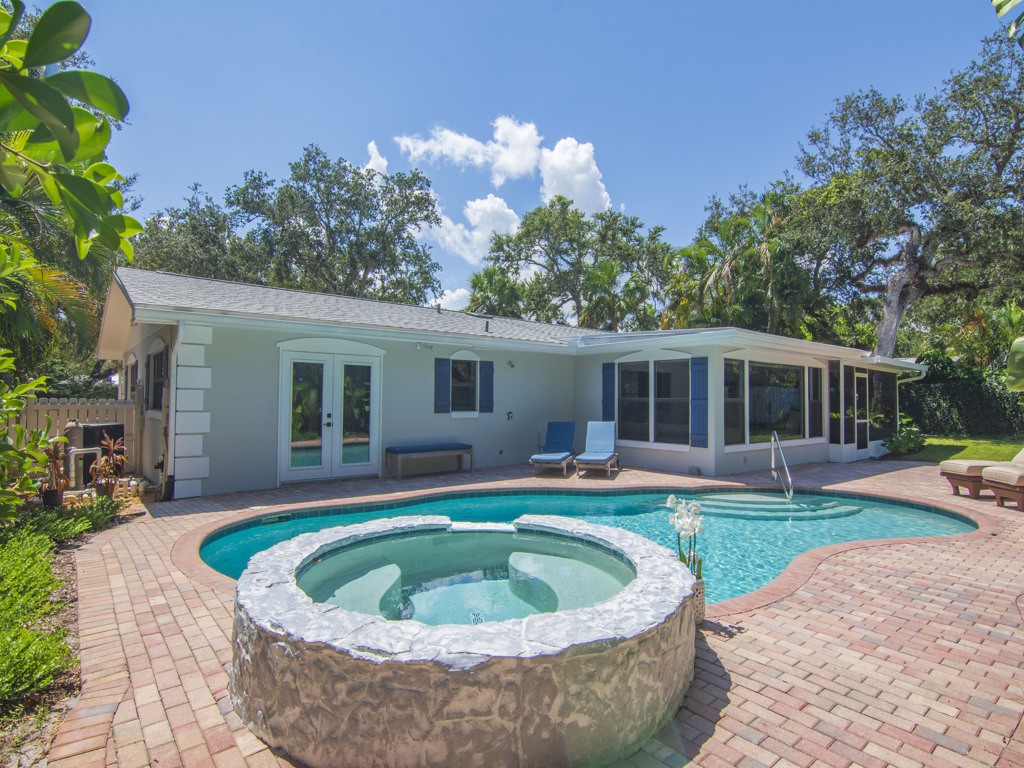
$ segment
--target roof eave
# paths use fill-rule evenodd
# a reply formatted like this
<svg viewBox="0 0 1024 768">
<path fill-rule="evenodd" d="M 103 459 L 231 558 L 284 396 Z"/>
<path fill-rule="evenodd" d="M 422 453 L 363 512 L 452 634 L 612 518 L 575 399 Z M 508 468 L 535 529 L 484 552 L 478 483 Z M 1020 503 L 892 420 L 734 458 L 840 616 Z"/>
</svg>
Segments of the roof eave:
<svg viewBox="0 0 1024 768">
<path fill-rule="evenodd" d="M 297 329 L 307 329 L 311 332 L 320 333 L 331 331 L 353 337 L 411 342 L 446 343 L 454 345 L 474 346 L 554 353 L 572 353 L 567 340 L 544 342 L 503 338 L 485 334 L 457 334 L 419 329 L 386 328 L 334 321 L 321 321 L 281 317 L 269 317 L 246 313 L 219 311 L 213 312 L 177 307 L 137 305 L 135 309 L 134 322 L 161 325 L 175 325 L 182 320 L 195 323 L 267 330 L 279 329 L 284 325 Z"/>
</svg>

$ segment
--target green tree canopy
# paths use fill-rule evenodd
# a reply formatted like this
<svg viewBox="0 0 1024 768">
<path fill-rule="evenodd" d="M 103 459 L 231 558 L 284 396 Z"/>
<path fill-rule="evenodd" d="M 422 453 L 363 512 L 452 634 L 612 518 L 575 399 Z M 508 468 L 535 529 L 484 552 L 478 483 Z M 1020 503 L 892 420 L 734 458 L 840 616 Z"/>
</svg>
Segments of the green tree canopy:
<svg viewBox="0 0 1024 768">
<path fill-rule="evenodd" d="M 808 255 L 833 291 L 855 290 L 882 299 L 875 352 L 894 355 L 898 328 L 908 308 L 922 297 L 935 294 L 973 297 L 1008 273 L 1020 273 L 1024 258 L 1024 65 L 1013 43 L 1001 35 L 985 39 L 979 59 L 949 77 L 937 93 L 909 101 L 899 96 L 888 97 L 872 89 L 842 98 L 826 124 L 810 133 L 801 157 L 802 170 L 815 182 L 803 198 L 805 225 L 817 230 L 817 240 L 825 249 Z"/>
<path fill-rule="evenodd" d="M 385 174 L 351 165 L 343 159 L 331 160 L 318 146 L 306 146 L 301 158 L 290 165 L 290 177 L 279 184 L 258 170 L 246 172 L 242 185 L 231 188 L 226 197 L 229 209 L 241 216 L 251 253 L 262 251 L 269 263 L 269 284 L 404 303 L 421 304 L 440 293 L 439 266 L 431 257 L 429 248 L 417 239 L 420 232 L 441 222 L 428 180 L 421 172 Z"/>
<path fill-rule="evenodd" d="M 511 318 L 521 318 L 523 295 L 521 286 L 517 281 L 493 265 L 488 265 L 481 270 L 472 274 L 469 279 L 470 295 L 467 306 L 467 311 Z"/>
<path fill-rule="evenodd" d="M 671 263 L 672 268 L 665 294 L 666 303 L 661 322 L 663 327 L 701 327 L 725 325 L 793 336 L 800 335 L 805 319 L 820 304 L 812 288 L 812 275 L 800 258 L 802 246 L 796 221 L 799 188 L 789 180 L 782 180 L 758 196 L 743 188 L 726 202 L 713 198 L 708 207 L 708 216 L 693 242 L 676 253 Z"/>
<path fill-rule="evenodd" d="M 647 228 L 638 218 L 610 211 L 587 216 L 563 196 L 557 196 L 546 204 L 525 214 L 515 233 L 494 235 L 487 259 L 490 267 L 516 284 L 516 292 L 521 298 L 516 311 L 507 314 L 551 322 L 566 322 L 572 319 L 584 327 L 613 331 L 654 327 L 655 318 L 651 305 L 663 281 L 671 247 L 662 240 L 663 227 Z M 477 300 L 478 288 L 488 281 L 474 276 L 471 280 L 471 306 Z"/>
<path fill-rule="evenodd" d="M 146 222 L 144 230 L 135 240 L 135 267 L 167 271 L 198 277 L 205 277 L 259 284 L 272 284 L 268 252 L 258 240 L 244 238 L 237 233 L 243 215 L 218 203 L 196 183 L 191 189 L 183 207 L 170 207 L 151 216 Z"/>
</svg>

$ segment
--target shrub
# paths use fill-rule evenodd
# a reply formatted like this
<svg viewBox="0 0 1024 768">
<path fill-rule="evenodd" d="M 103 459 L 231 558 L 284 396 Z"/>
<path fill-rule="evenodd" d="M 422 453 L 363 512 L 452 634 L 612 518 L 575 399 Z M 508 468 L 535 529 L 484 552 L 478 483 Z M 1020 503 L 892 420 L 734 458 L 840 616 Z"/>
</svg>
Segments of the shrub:
<svg viewBox="0 0 1024 768">
<path fill-rule="evenodd" d="M 928 377 L 922 381 L 905 385 L 900 388 L 900 410 L 913 418 L 915 422 L 925 433 L 949 436 L 1016 436 L 1024 433 L 1024 402 L 1019 394 L 1009 391 L 1002 374 L 954 360 L 943 353 L 933 351 L 922 356 L 920 361 L 929 364 Z"/>
<path fill-rule="evenodd" d="M 49 508 L 39 506 L 23 508 L 16 521 L 0 528 L 0 545 L 23 532 L 36 533 L 55 543 L 75 538 L 89 530 L 89 522 L 86 518 L 75 516 L 68 507 Z"/>
<path fill-rule="evenodd" d="M 911 416 L 926 433 L 938 435 L 1009 436 L 1024 434 L 1024 408 L 1019 395 L 1008 390 L 1003 382 L 997 379 L 961 380 L 930 382 L 926 380 L 900 387 L 900 407 L 902 412 Z"/>
<path fill-rule="evenodd" d="M 100 530 L 110 522 L 120 510 L 127 506 L 126 502 L 106 497 L 96 497 L 76 504 L 53 508 L 37 506 L 23 509 L 15 522 L 0 526 L 0 544 L 23 531 L 33 532 L 44 536 L 52 542 L 56 543 L 73 539 L 87 532 Z"/>
<path fill-rule="evenodd" d="M 98 496 L 79 503 L 71 510 L 76 519 L 87 522 L 89 527 L 85 530 L 98 531 L 104 527 L 123 509 L 127 506 L 127 502 L 114 498 Z"/>
<path fill-rule="evenodd" d="M 49 599 L 58 582 L 52 571 L 52 544 L 46 536 L 36 531 L 19 529 L 0 545 L 0 668 L 0 712 L 15 708 L 27 697 L 49 686 L 56 674 L 69 666 L 72 659 L 63 630 L 54 630 L 45 626 L 45 619 L 60 607 Z"/>
<path fill-rule="evenodd" d="M 883 441 L 883 445 L 892 456 L 899 456 L 914 453 L 924 448 L 925 442 L 922 430 L 915 425 L 910 417 L 904 415 L 900 421 L 900 425 L 897 433 Z"/>
</svg>

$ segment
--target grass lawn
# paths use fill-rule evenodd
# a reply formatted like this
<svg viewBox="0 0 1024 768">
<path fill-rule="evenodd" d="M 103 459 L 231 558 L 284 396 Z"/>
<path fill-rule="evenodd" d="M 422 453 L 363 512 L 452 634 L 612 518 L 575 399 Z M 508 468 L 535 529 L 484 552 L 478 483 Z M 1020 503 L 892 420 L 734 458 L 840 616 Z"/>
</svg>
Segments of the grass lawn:
<svg viewBox="0 0 1024 768">
<path fill-rule="evenodd" d="M 919 452 L 894 458 L 913 461 L 939 462 L 948 459 L 1011 461 L 1024 445 L 1024 439 L 1018 438 L 935 437 L 927 436 L 925 448 Z"/>
</svg>

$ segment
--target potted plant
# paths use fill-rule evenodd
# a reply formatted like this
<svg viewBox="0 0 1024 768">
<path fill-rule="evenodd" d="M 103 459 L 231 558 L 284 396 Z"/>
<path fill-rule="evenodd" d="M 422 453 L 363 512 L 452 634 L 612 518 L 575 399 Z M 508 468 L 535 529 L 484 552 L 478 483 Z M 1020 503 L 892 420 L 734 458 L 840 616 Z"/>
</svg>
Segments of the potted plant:
<svg viewBox="0 0 1024 768">
<path fill-rule="evenodd" d="M 700 502 L 694 501 L 687 502 L 670 494 L 665 505 L 670 509 L 669 520 L 677 532 L 677 550 L 680 561 L 684 563 L 696 578 L 693 591 L 695 606 L 695 622 L 698 627 L 704 621 L 706 604 L 705 587 L 702 575 L 703 558 L 697 554 L 697 537 L 703 530 L 703 519 Z M 684 553 L 683 538 L 687 539 L 686 551 Z"/>
<path fill-rule="evenodd" d="M 104 439 L 99 443 L 104 452 L 90 467 L 90 472 L 97 495 L 113 497 L 117 487 L 118 481 L 126 461 L 123 438 L 112 438 L 104 431 Z"/>
<path fill-rule="evenodd" d="M 48 445 L 43 451 L 45 458 L 45 477 L 41 484 L 40 493 L 44 507 L 58 507 L 62 506 L 64 491 L 70 486 L 70 480 L 63 470 L 67 457 L 67 438 L 62 436 L 50 439 Z"/>
</svg>

